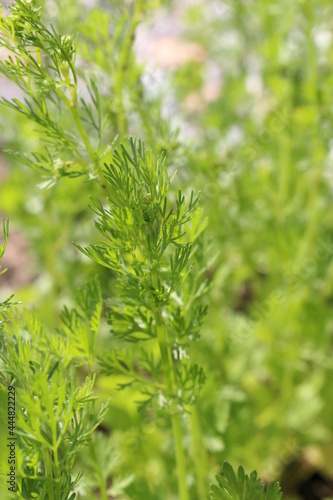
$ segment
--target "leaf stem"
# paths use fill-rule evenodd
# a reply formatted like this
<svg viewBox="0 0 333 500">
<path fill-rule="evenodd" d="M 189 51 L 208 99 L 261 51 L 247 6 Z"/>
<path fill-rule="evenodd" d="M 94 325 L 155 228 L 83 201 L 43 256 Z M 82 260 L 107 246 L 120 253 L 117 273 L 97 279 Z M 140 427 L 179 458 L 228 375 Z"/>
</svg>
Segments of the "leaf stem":
<svg viewBox="0 0 333 500">
<path fill-rule="evenodd" d="M 206 480 L 207 476 L 207 455 L 205 447 L 203 445 L 202 432 L 199 418 L 198 403 L 194 403 L 191 407 L 190 419 L 190 423 L 192 442 L 193 460 L 195 468 L 196 483 L 198 496 L 202 500 L 207 496 Z M 188 315 L 190 308 L 188 288 L 184 283 L 183 292 L 184 316 L 186 324 L 188 321 Z"/>
<path fill-rule="evenodd" d="M 207 464 L 207 460 L 206 451 L 203 446 L 201 428 L 196 403 L 191 408 L 190 422 L 191 426 L 192 435 L 193 455 L 193 459 L 195 467 L 196 478 L 197 484 L 197 489 L 198 497 L 203 500 L 207 495 L 206 478 Z"/>
<path fill-rule="evenodd" d="M 54 422 L 54 426 L 52 435 L 53 439 L 53 458 L 55 470 L 56 490 L 57 498 L 61 497 L 60 496 L 60 483 L 61 473 L 58 454 L 58 448 L 57 427 L 57 422 Z"/>
<path fill-rule="evenodd" d="M 94 163 L 96 158 L 95 153 L 89 139 L 87 134 L 84 128 L 80 117 L 78 111 L 77 106 L 75 102 L 71 102 L 70 109 L 75 122 L 77 128 L 83 141 L 88 154 L 92 162 Z"/>
<path fill-rule="evenodd" d="M 50 453 L 48 449 L 44 449 L 43 451 L 45 466 L 45 473 L 47 480 L 47 482 L 48 500 L 54 500 L 53 480 L 52 471 L 52 465 L 50 457 Z"/>
<path fill-rule="evenodd" d="M 167 336 L 167 332 L 162 318 L 160 309 L 158 307 L 155 311 L 155 316 L 156 332 L 160 350 L 164 374 L 170 396 L 174 393 L 175 387 L 175 377 L 173 368 L 172 359 L 170 347 Z M 175 446 L 176 462 L 177 466 L 178 486 L 179 500 L 189 500 L 186 482 L 186 475 L 185 456 L 182 443 L 182 433 L 180 416 L 172 413 L 171 418 Z"/>
<path fill-rule="evenodd" d="M 182 443 L 182 437 L 181 422 L 178 414 L 171 417 L 173 430 L 175 445 L 177 466 L 178 478 L 178 488 L 179 496 L 180 500 L 187 500 L 189 499 L 186 482 L 186 474 L 185 457 L 183 448 Z"/>
<path fill-rule="evenodd" d="M 130 56 L 130 53 L 133 42 L 135 31 L 139 21 L 141 13 L 141 2 L 134 2 L 135 10 L 131 20 L 127 35 L 119 57 L 118 69 L 115 75 L 115 85 L 114 89 L 115 95 L 116 113 L 118 125 L 118 132 L 121 137 L 125 135 L 127 128 L 127 123 L 125 109 L 123 101 L 123 82 L 124 72 Z"/>
<path fill-rule="evenodd" d="M 182 442 L 182 438 L 181 423 L 179 415 L 171 414 L 171 421 L 175 446 L 178 481 L 178 491 L 180 500 L 188 500 L 188 496 L 186 482 L 186 476 L 185 457 Z M 175 377 L 173 367 L 173 365 L 170 366 L 171 351 L 166 337 L 167 333 L 162 319 L 160 310 L 156 310 L 155 315 L 157 337 L 160 349 L 164 375 L 166 379 L 169 395 L 174 394 L 174 387 Z"/>
<path fill-rule="evenodd" d="M 85 146 L 87 152 L 92 162 L 95 163 L 96 157 L 95 153 L 85 129 L 82 123 L 77 107 L 77 87 L 75 75 L 73 68 L 72 70 L 74 81 L 74 86 L 70 90 L 70 83 L 67 82 L 68 88 L 71 95 L 72 101 L 65 95 L 63 91 L 55 86 L 54 89 L 56 93 L 64 103 L 69 110 L 70 110 L 75 122 L 78 131 L 82 139 Z M 51 83 L 54 82 L 45 68 L 42 61 L 39 49 L 36 47 L 36 56 L 40 70 L 47 80 Z"/>
</svg>

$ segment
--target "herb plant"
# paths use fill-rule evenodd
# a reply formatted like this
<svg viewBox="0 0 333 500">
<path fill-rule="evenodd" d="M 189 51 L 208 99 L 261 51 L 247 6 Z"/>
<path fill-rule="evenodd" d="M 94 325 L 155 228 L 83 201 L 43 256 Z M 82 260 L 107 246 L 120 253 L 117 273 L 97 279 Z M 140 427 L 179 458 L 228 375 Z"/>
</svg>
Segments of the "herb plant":
<svg viewBox="0 0 333 500">
<path fill-rule="evenodd" d="M 11 79 L 27 96 L 24 101 L 3 99 L 2 103 L 13 109 L 38 126 L 38 130 L 45 143 L 44 153 L 34 152 L 32 156 L 12 153 L 20 162 L 40 171 L 45 178 L 45 187 L 50 187 L 61 176 L 73 177 L 89 173 L 92 177 L 97 177 L 103 127 L 105 119 L 102 115 L 100 97 L 95 83 L 93 79 L 88 86 L 92 104 L 88 106 L 84 100 L 78 102 L 78 77 L 75 65 L 75 42 L 70 35 L 59 36 L 52 28 L 47 28 L 40 18 L 42 9 L 33 1 L 19 0 L 10 6 L 11 15 L 5 17 L 1 16 L 1 45 L 13 54 L 0 65 L 2 73 Z M 85 118 L 96 133 L 96 144 L 93 146 L 83 125 L 80 114 L 84 114 Z M 69 112 L 76 126 L 76 135 L 70 132 L 63 125 L 65 112 Z M 82 141 L 78 143 L 77 136 Z M 78 106 L 83 109 L 79 112 Z"/>
<path fill-rule="evenodd" d="M 195 277 L 189 277 L 195 252 L 199 251 L 197 240 L 203 230 L 203 224 L 198 206 L 199 199 L 192 192 L 188 204 L 179 190 L 172 205 L 169 198 L 170 180 L 166 169 L 164 156 L 156 157 L 144 148 L 144 144 L 131 139 L 129 143 L 129 152 L 123 144 L 120 152 L 116 151 L 112 163 L 104 170 L 104 177 L 109 189 L 108 207 L 103 206 L 99 200 L 92 200 L 92 209 L 98 216 L 96 227 L 105 239 L 99 244 L 79 249 L 88 257 L 115 271 L 119 277 L 115 285 L 117 293 L 108 303 L 109 307 L 108 319 L 112 327 L 113 334 L 130 343 L 144 344 L 134 355 L 125 351 L 114 350 L 100 359 L 103 373 L 125 375 L 128 380 L 121 387 L 137 385 L 144 398 L 140 403 L 141 408 L 152 404 L 170 415 L 173 430 L 177 462 L 179 493 L 181 499 L 188 499 L 185 459 L 182 441 L 182 413 L 195 402 L 205 380 L 204 370 L 189 361 L 189 345 L 196 339 L 206 311 L 199 301 L 206 287 L 202 277 L 206 268 L 194 269 Z M 155 342 L 161 352 L 156 355 Z"/>
<path fill-rule="evenodd" d="M 83 473 L 73 477 L 72 468 L 79 450 L 88 444 L 90 435 L 102 421 L 108 406 L 103 404 L 95 412 L 95 396 L 93 390 L 96 375 L 87 376 L 81 385 L 77 385 L 76 368 L 87 363 L 91 366 L 95 336 L 99 327 L 101 308 L 101 296 L 97 285 L 94 281 L 78 292 L 76 308 L 64 310 L 62 326 L 53 335 L 47 332 L 35 313 L 27 310 L 18 314 L 8 301 L 1 303 L 0 319 L 2 330 L 5 322 L 5 335 L 1 333 L 1 343 L 0 358 L 2 366 L 0 374 L 1 384 L 1 399 L 4 403 L 7 386 L 15 389 L 15 410 L 7 415 L 15 414 L 11 419 L 10 443 L 14 443 L 17 455 L 15 460 L 2 465 L 1 492 L 5 494 L 10 491 L 16 494 L 9 498 L 25 498 L 72 499 L 76 496 L 73 490 Z M 14 463 L 15 477 L 14 483 L 8 487 L 8 475 L 4 472 L 9 463 Z M 4 225 L 5 243 L 1 250 L 2 255 L 5 247 L 8 233 L 8 225 Z M 7 427 L 6 417 L 2 415 L 3 425 Z"/>
<path fill-rule="evenodd" d="M 225 462 L 222 469 L 222 474 L 217 474 L 216 478 L 218 485 L 211 485 L 210 500 L 226 500 L 230 499 L 237 500 L 282 500 L 282 494 L 278 483 L 268 485 L 266 491 L 258 478 L 256 472 L 252 472 L 249 477 L 244 471 L 244 470 L 241 466 L 239 467 L 236 475 L 232 467 L 229 463 Z"/>
<path fill-rule="evenodd" d="M 182 4 L 171 1 L 113 1 L 17 0 L 2 9 L 0 20 L 0 74 L 12 87 L 2 87 L 1 132 L 9 168 L 0 185 L 0 210 L 16 230 L 26 235 L 32 278 L 12 287 L 10 269 L 1 279 L 1 424 L 6 431 L 7 386 L 17 388 L 17 498 L 152 499 L 207 499 L 215 472 L 220 472 L 210 498 L 281 498 L 278 484 L 265 488 L 254 473 L 247 475 L 243 471 L 256 469 L 265 483 L 276 480 L 294 457 L 310 444 L 327 457 L 332 437 L 332 377 L 331 346 L 332 234 L 331 117 L 330 69 L 333 53 L 330 20 L 333 8 L 328 1 L 274 2 L 200 2 Z M 155 37 L 160 15 L 163 19 L 163 34 L 174 15 L 177 19 L 175 59 L 157 70 L 139 58 L 142 30 Z M 149 57 L 156 58 L 172 37 L 157 36 Z M 6 471 L 8 457 L 1 453 L 1 472 Z M 15 291 L 15 300 L 37 309 L 25 310 L 10 297 Z M 5 222 L 2 256 L 8 239 L 8 227 Z M 6 435 L 2 432 L 0 450 L 4 452 Z M 321 458 L 329 474 L 331 460 Z"/>
<path fill-rule="evenodd" d="M 145 2 L 133 2 L 129 8 L 126 4 L 104 2 L 104 10 L 95 8 L 84 10 L 76 0 L 69 6 L 58 0 L 54 9 L 43 7 L 44 1 L 14 1 L 2 10 L 0 32 L 0 49 L 3 56 L 0 61 L 0 72 L 16 90 L 14 99 L 3 98 L 1 128 L 7 144 L 6 153 L 16 162 L 32 169 L 29 176 L 25 179 L 24 169 L 16 170 L 18 185 L 8 186 L 7 197 L 18 196 L 19 200 L 15 207 L 18 216 L 24 213 L 26 218 L 26 229 L 33 244 L 38 263 L 38 272 L 45 283 L 50 283 L 42 301 L 40 295 L 35 297 L 35 302 L 39 305 L 44 321 L 56 321 L 56 315 L 51 305 L 59 300 L 59 295 L 65 297 L 96 274 L 94 266 L 86 266 L 73 250 L 71 241 L 78 238 L 76 220 L 88 224 L 90 217 L 87 207 L 87 195 L 99 196 L 104 184 L 100 176 L 104 161 L 110 160 L 113 146 L 129 134 L 129 123 L 134 123 L 133 114 L 140 130 L 154 126 L 153 116 L 147 121 L 140 79 L 141 69 L 133 54 L 133 32 L 150 4 Z M 35 193 L 27 199 L 28 185 Z M 13 128 L 6 127 L 6 121 L 11 121 Z M 160 136 L 155 134 L 156 142 L 160 141 Z M 52 249 L 48 243 L 49 239 L 53 241 Z M 79 43 L 76 33 L 80 31 Z M 35 224 L 36 215 L 40 221 Z M 70 178 L 71 184 L 64 182 Z"/>
</svg>

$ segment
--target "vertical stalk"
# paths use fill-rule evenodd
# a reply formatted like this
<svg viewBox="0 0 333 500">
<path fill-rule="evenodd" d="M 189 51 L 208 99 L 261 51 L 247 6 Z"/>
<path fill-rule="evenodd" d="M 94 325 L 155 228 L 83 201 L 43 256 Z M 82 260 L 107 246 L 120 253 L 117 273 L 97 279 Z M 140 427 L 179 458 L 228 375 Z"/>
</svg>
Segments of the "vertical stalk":
<svg viewBox="0 0 333 500">
<path fill-rule="evenodd" d="M 78 131 L 82 139 L 85 146 L 87 152 L 94 165 L 96 158 L 95 153 L 81 119 L 77 107 L 77 85 L 75 73 L 71 67 L 74 80 L 74 85 L 71 89 L 71 84 L 70 80 L 66 80 L 71 98 L 71 100 L 67 97 L 63 91 L 55 86 L 54 90 L 69 110 L 70 110 L 76 125 Z M 39 48 L 36 48 L 36 57 L 40 70 L 48 81 L 53 84 L 53 81 L 43 64 Z"/>
<path fill-rule="evenodd" d="M 320 215 L 320 185 L 322 177 L 322 154 L 320 148 L 320 137 L 315 126 L 313 130 L 313 135 L 310 146 L 309 156 L 312 163 L 311 167 L 313 172 L 313 176 L 310 180 L 308 194 L 308 204 L 309 220 L 305 235 L 303 240 L 303 244 L 299 251 L 298 259 L 305 258 L 313 245 L 316 237 Z M 307 47 L 308 58 L 307 63 L 307 84 L 308 98 L 312 106 L 318 107 L 317 89 L 318 87 L 318 62 L 316 46 L 314 40 L 312 30 L 314 23 L 314 15 L 311 0 L 307 0 L 304 4 L 304 16 L 306 21 Z"/>
<path fill-rule="evenodd" d="M 309 97 L 313 104 L 317 104 L 318 100 L 317 98 L 318 68 L 318 59 L 316 46 L 314 41 L 312 29 L 315 22 L 315 18 L 312 5 L 312 0 L 306 0 L 303 7 L 304 11 L 304 15 L 306 23 L 307 47 L 307 81 L 308 85 Z"/>
<path fill-rule="evenodd" d="M 178 415 L 173 415 L 171 416 L 173 430 L 175 445 L 176 456 L 178 477 L 178 488 L 179 496 L 180 500 L 189 500 L 186 482 L 186 474 L 185 457 L 182 444 L 182 437 L 181 424 L 180 419 Z"/>
<path fill-rule="evenodd" d="M 279 142 L 279 159 L 280 169 L 279 190 L 278 194 L 279 198 L 279 213 L 282 218 L 281 222 L 284 223 L 284 211 L 288 197 L 288 191 L 290 183 L 290 141 L 288 135 L 284 131 L 280 133 Z"/>
<path fill-rule="evenodd" d="M 203 445 L 201 428 L 199 419 L 197 403 L 195 403 L 191 407 L 190 422 L 192 442 L 193 462 L 194 460 L 197 490 L 200 500 L 203 500 L 207 495 L 206 481 L 207 475 L 207 456 L 206 451 Z M 185 323 L 187 322 L 188 310 L 189 310 L 188 303 L 188 290 L 185 284 L 183 291 L 183 302 Z"/>
<path fill-rule="evenodd" d="M 95 162 L 95 155 L 94 151 L 87 134 L 84 128 L 80 117 L 78 112 L 76 102 L 72 102 L 70 108 L 71 112 L 75 122 L 77 128 L 83 141 L 87 151 L 90 158 L 93 163 Z"/>
<path fill-rule="evenodd" d="M 93 165 L 97 168 L 100 178 L 98 182 L 102 188 L 105 188 L 103 181 L 103 174 L 102 170 L 99 166 L 96 161 L 96 154 L 91 144 L 90 140 L 86 131 L 84 127 L 78 111 L 77 104 L 77 85 L 75 81 L 75 86 L 70 92 L 72 101 L 70 101 L 66 98 L 68 102 L 66 104 L 70 110 L 76 125 L 78 131 L 82 139 L 85 146 L 87 152 Z"/>
<path fill-rule="evenodd" d="M 170 365 L 170 359 L 172 361 L 170 346 L 168 342 L 166 330 L 162 319 L 160 310 L 156 309 L 155 313 L 156 331 L 158 341 L 161 355 L 163 370 L 167 385 L 169 394 L 173 394 L 175 387 L 175 379 L 173 365 Z M 177 466 L 178 484 L 179 500 L 188 500 L 188 495 L 186 481 L 186 474 L 185 457 L 182 442 L 181 422 L 179 415 L 172 414 L 171 418 L 175 447 L 176 460 Z"/>
<path fill-rule="evenodd" d="M 85 146 L 87 152 L 93 165 L 95 165 L 96 161 L 96 155 L 94 150 L 92 146 L 86 131 L 83 125 L 77 108 L 76 95 L 75 93 L 75 97 L 71 103 L 70 102 L 69 108 L 71 112 L 75 122 L 78 131 L 82 139 Z M 97 163 L 96 167 L 100 178 L 98 182 L 102 188 L 105 188 L 103 181 L 103 171 Z"/>
<path fill-rule="evenodd" d="M 61 473 L 59 461 L 58 450 L 58 441 L 57 426 L 57 422 L 54 421 L 54 424 L 52 434 L 53 447 L 52 451 L 53 451 L 54 473 L 56 484 L 56 499 L 58 500 L 59 499 L 61 495 L 60 488 L 60 483 Z"/>
<path fill-rule="evenodd" d="M 171 351 L 165 326 L 162 318 L 160 309 L 157 307 L 155 310 L 155 317 L 156 333 L 160 350 L 163 370 L 169 394 L 172 395 L 175 391 L 175 377 Z M 189 500 L 186 482 L 186 473 L 185 456 L 182 444 L 182 438 L 181 421 L 179 415 L 175 414 L 171 414 L 171 419 L 174 439 L 176 460 L 177 467 L 178 485 L 179 500 Z M 153 282 L 156 287 L 159 286 L 156 269 L 152 274 Z"/>
<path fill-rule="evenodd" d="M 116 111 L 118 131 L 121 138 L 125 135 L 127 128 L 127 123 L 125 110 L 123 102 L 123 87 L 124 73 L 130 54 L 131 49 L 133 42 L 135 31 L 139 21 L 141 13 L 141 2 L 134 2 L 134 7 L 135 9 L 124 44 L 120 53 L 117 71 L 115 75 L 115 84 L 114 91 L 115 95 Z"/>
<path fill-rule="evenodd" d="M 197 491 L 199 499 L 202 500 L 207 496 L 206 479 L 207 463 L 207 459 L 205 451 L 203 446 L 202 439 L 201 428 L 198 413 L 197 406 L 194 404 L 191 408 L 190 422 L 191 426 L 192 435 L 193 453 L 193 459 L 195 467 L 195 471 L 197 484 Z"/>
<path fill-rule="evenodd" d="M 50 453 L 48 449 L 43 449 L 44 460 L 45 464 L 45 473 L 47 480 L 47 484 L 48 500 L 55 500 L 53 486 L 52 465 L 50 455 Z"/>
</svg>

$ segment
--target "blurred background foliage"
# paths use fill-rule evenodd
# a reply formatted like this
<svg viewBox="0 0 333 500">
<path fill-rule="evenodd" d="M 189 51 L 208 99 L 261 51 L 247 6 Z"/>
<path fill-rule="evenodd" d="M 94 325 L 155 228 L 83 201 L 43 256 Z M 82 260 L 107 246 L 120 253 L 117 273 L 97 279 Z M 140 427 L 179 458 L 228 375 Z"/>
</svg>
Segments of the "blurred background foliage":
<svg viewBox="0 0 333 500">
<path fill-rule="evenodd" d="M 88 80 L 94 75 L 107 121 L 103 134 L 103 142 L 114 146 L 129 135 L 140 137 L 157 153 L 165 150 L 170 172 L 178 171 L 174 187 L 201 189 L 201 205 L 208 218 L 207 237 L 211 245 L 210 253 L 201 257 L 208 262 L 217 251 L 219 256 L 206 272 L 211 282 L 208 319 L 190 356 L 206 367 L 208 379 L 198 408 L 207 456 L 201 463 L 211 480 L 225 459 L 248 470 L 256 469 L 264 480 L 280 479 L 288 498 L 333 498 L 332 481 L 333 364 L 332 360 L 333 316 L 332 108 L 333 4 L 326 0 L 270 1 L 239 0 L 143 2 L 44 0 L 43 16 L 62 34 L 77 33 L 77 66 L 80 79 Z M 1 299 L 12 293 L 27 306 L 33 304 L 48 328 L 57 324 L 62 304 L 70 304 L 77 288 L 98 274 L 105 299 L 113 294 L 113 273 L 90 262 L 77 251 L 71 241 L 85 243 L 99 237 L 91 231 L 93 216 L 88 209 L 89 195 L 104 197 L 103 188 L 95 181 L 83 176 L 73 179 L 60 176 L 49 189 L 43 189 L 41 174 L 4 156 L 1 160 L 0 213 L 10 219 L 11 229 L 5 265 L 8 269 L 1 282 Z M 82 498 L 95 498 L 100 470 L 114 498 L 171 498 L 175 487 L 171 436 L 166 423 L 136 412 L 136 393 L 116 392 L 116 380 L 97 375 L 96 388 L 102 401 L 111 396 L 111 407 L 90 448 L 90 454 L 83 452 L 76 467 L 89 471 L 80 484 Z M 39 130 L 9 109 L 1 107 L 1 140 L 3 148 L 26 153 L 40 147 Z M 19 96 L 19 90 L 1 78 L 1 94 L 7 98 Z M 100 352 L 110 346 L 110 335 L 104 325 L 96 347 Z M 184 446 L 190 458 L 193 450 L 184 436 Z M 319 478 L 316 491 L 310 480 L 316 473 Z M 71 128 L 70 117 L 64 117 L 66 127 Z M 159 490 L 166 483 L 171 491 Z M 190 486 L 195 477 L 189 474 Z"/>
</svg>

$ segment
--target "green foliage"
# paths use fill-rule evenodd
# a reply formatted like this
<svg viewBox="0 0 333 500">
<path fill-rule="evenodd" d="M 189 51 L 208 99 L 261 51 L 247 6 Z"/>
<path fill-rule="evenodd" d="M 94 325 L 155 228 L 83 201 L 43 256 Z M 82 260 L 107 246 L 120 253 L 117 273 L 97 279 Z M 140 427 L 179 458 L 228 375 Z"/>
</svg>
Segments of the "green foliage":
<svg viewBox="0 0 333 500">
<path fill-rule="evenodd" d="M 104 197 L 104 181 L 101 176 L 103 162 L 110 159 L 113 147 L 117 140 L 153 128 L 155 133 L 150 135 L 150 144 L 161 150 L 161 141 L 171 151 L 176 145 L 169 143 L 169 128 L 155 122 L 159 117 L 147 116 L 147 102 L 151 100 L 149 94 L 144 93 L 141 80 L 142 66 L 133 55 L 134 31 L 144 17 L 158 6 L 158 2 L 143 1 L 130 3 L 101 0 L 93 7 L 84 7 L 76 0 L 68 4 L 62 0 L 57 0 L 50 6 L 48 0 L 35 2 L 13 2 L 8 8 L 4 7 L 0 25 L 0 73 L 7 78 L 9 96 L 5 91 L 0 119 L 1 133 L 6 143 L 4 149 L 16 166 L 11 176 L 3 180 L 0 207 L 1 211 L 18 221 L 25 219 L 21 228 L 31 243 L 36 257 L 35 272 L 40 278 L 33 292 L 31 288 L 26 292 L 38 307 L 44 320 L 51 325 L 57 318 L 52 304 L 62 303 L 75 293 L 75 289 L 83 284 L 98 272 L 102 286 L 109 286 L 111 275 L 96 270 L 96 266 L 81 259 L 73 250 L 71 241 L 84 238 L 92 242 L 92 236 L 87 233 L 91 216 L 87 208 L 87 196 Z M 25 18 L 27 25 L 24 29 L 19 25 Z M 34 171 L 23 169 L 20 165 L 31 167 Z M 13 127 L 6 127 L 9 121 Z"/>
<path fill-rule="evenodd" d="M 88 444 L 92 433 L 101 422 L 107 411 L 107 405 L 102 404 L 96 413 L 95 406 L 96 397 L 93 391 L 95 376 L 87 377 L 82 385 L 77 385 L 73 367 L 87 363 L 91 366 L 94 359 L 94 345 L 99 326 L 102 304 L 99 283 L 95 280 L 78 292 L 76 299 L 77 304 L 76 309 L 69 311 L 66 307 L 63 314 L 63 326 L 57 333 L 50 336 L 33 311 L 26 311 L 18 315 L 9 299 L 0 303 L 0 329 L 5 329 L 6 338 L 1 332 L 0 347 L 1 369 L 0 373 L 1 391 L 1 402 L 5 401 L 4 393 L 8 388 L 15 391 L 15 409 L 11 434 L 15 440 L 15 472 L 16 489 L 15 498 L 23 498 L 74 499 L 76 495 L 73 491 L 82 474 L 80 472 L 75 479 L 71 471 L 79 450 Z M 4 242 L 0 249 L 0 263 L 8 242 L 8 222 L 3 221 Z M 3 467 L 0 478 L 0 490 L 4 493 L 8 478 Z"/>
<path fill-rule="evenodd" d="M 101 365 L 104 373 L 126 375 L 128 380 L 121 388 L 136 384 L 147 398 L 144 402 L 159 401 L 159 406 L 174 410 L 193 403 L 205 380 L 203 369 L 187 361 L 189 344 L 196 339 L 207 309 L 197 304 L 206 287 L 198 291 L 194 287 L 185 298 L 184 283 L 192 269 L 193 263 L 191 257 L 196 248 L 196 241 L 203 228 L 198 216 L 198 206 L 199 196 L 195 198 L 192 191 L 188 205 L 180 190 L 176 195 L 173 203 L 169 198 L 170 180 L 166 169 L 164 156 L 155 157 L 152 152 L 146 150 L 143 143 L 130 139 L 128 149 L 122 144 L 120 151 L 116 150 L 111 164 L 105 168 L 104 178 L 108 184 L 108 207 L 103 206 L 99 200 L 93 199 L 91 207 L 98 217 L 96 227 L 105 239 L 100 244 L 84 247 L 77 246 L 85 255 L 117 273 L 119 277 L 115 285 L 117 292 L 116 296 L 108 301 L 109 310 L 107 317 L 114 335 L 131 343 L 153 340 L 157 340 L 161 351 L 161 358 L 156 357 L 153 347 L 143 346 L 133 359 L 132 352 L 114 350 L 108 355 L 101 356 Z"/>
<path fill-rule="evenodd" d="M 10 6 L 11 15 L 5 17 L 1 16 L 1 45 L 14 55 L 0 63 L 0 71 L 22 89 L 26 97 L 24 101 L 17 99 L 10 101 L 3 98 L 2 103 L 20 113 L 28 120 L 36 124 L 40 135 L 45 145 L 42 152 L 37 152 L 30 155 L 9 152 L 16 159 L 28 166 L 38 170 L 46 179 L 44 186 L 50 187 L 62 176 L 75 177 L 89 173 L 94 176 L 98 164 L 100 152 L 98 147 L 93 147 L 83 126 L 78 107 L 78 78 L 75 66 L 75 41 L 71 35 L 59 35 L 52 27 L 48 28 L 41 19 L 41 8 L 29 1 L 19 0 Z M 95 130 L 100 141 L 102 130 L 102 114 L 99 93 L 93 80 L 88 87 L 92 102 L 91 106 L 83 102 L 82 111 L 91 128 Z M 70 112 L 77 128 L 82 144 L 78 143 L 78 138 L 63 125 L 62 115 L 66 112 Z"/>
<path fill-rule="evenodd" d="M 62 336 L 60 341 L 58 335 L 52 336 L 52 347 L 64 364 L 65 366 L 69 365 L 73 357 L 83 360 L 88 363 L 91 371 L 95 356 L 96 337 L 100 327 L 102 308 L 102 299 L 99 281 L 95 278 L 79 290 L 75 297 L 75 307 L 70 310 L 65 306 L 61 315 L 62 327 L 58 333 Z"/>
<path fill-rule="evenodd" d="M 0 246 L 0 275 L 6 272 L 6 269 L 5 269 L 1 271 L 1 260 L 5 252 L 8 240 L 8 235 L 9 223 L 8 219 L 7 221 L 3 220 L 3 245 Z M 0 302 L 0 314 L 8 309 L 13 304 L 11 301 L 12 296 Z M 0 319 L 0 331 L 2 330 L 4 325 L 4 321 Z"/>
<path fill-rule="evenodd" d="M 178 467 L 179 493 L 183 499 L 187 498 L 183 451 L 182 447 L 178 414 L 194 403 L 201 391 L 206 377 L 202 368 L 190 362 L 188 350 L 191 343 L 198 338 L 198 333 L 207 309 L 198 304 L 206 287 L 187 289 L 185 283 L 193 268 L 192 255 L 197 249 L 197 241 L 204 227 L 198 208 L 199 197 L 191 193 L 189 202 L 185 204 L 185 198 L 179 189 L 173 203 L 168 196 L 171 182 L 166 169 L 164 155 L 156 158 L 152 152 L 146 150 L 144 144 L 131 138 L 127 149 L 124 145 L 114 152 L 113 162 L 105 167 L 104 178 L 109 185 L 108 208 L 99 201 L 93 198 L 91 208 L 97 215 L 96 227 L 105 239 L 99 244 L 86 247 L 77 246 L 85 255 L 102 265 L 115 271 L 118 276 L 115 287 L 117 294 L 109 303 L 108 319 L 114 335 L 130 343 L 155 340 L 155 345 L 143 347 L 133 355 L 129 350 L 115 350 L 100 359 L 103 373 L 114 375 L 125 375 L 126 382 L 120 384 L 120 388 L 137 386 L 144 398 L 138 403 L 141 410 L 149 406 L 170 414 L 173 425 Z M 157 345 L 160 352 L 158 357 L 155 353 Z"/>
<path fill-rule="evenodd" d="M 266 491 L 264 486 L 257 477 L 257 474 L 254 470 L 249 477 L 244 471 L 243 467 L 239 467 L 236 475 L 230 463 L 224 462 L 221 475 L 217 473 L 216 478 L 219 486 L 211 485 L 210 500 L 279 500 L 283 497 L 278 483 L 268 485 Z"/>
<path fill-rule="evenodd" d="M 33 311 L 29 311 L 19 314 L 12 310 L 1 313 L 1 320 L 6 320 L 6 336 L 3 340 L 0 356 L 2 364 L 1 383 L 15 387 L 17 416 L 14 435 L 18 437 L 17 460 L 17 498 L 34 498 L 65 499 L 74 498 L 73 490 L 82 473 L 74 478 L 71 473 L 78 451 L 89 443 L 90 436 L 103 419 L 107 410 L 107 405 L 102 405 L 96 412 L 95 405 L 96 396 L 93 391 L 95 376 L 87 377 L 81 385 L 77 385 L 74 367 L 90 362 L 92 355 L 87 346 L 88 331 L 83 329 L 86 325 L 85 318 L 79 316 L 77 310 L 72 311 L 75 321 L 68 325 L 67 309 L 64 315 L 63 326 L 57 334 L 49 335 Z M 93 340 L 96 333 L 96 304 L 86 312 L 91 322 L 89 335 Z M 93 290 L 98 293 L 97 284 L 93 283 L 79 293 L 78 298 L 85 298 Z M 88 304 L 93 305 L 95 296 L 91 293 Z M 84 299 L 79 304 L 85 308 Z"/>
<path fill-rule="evenodd" d="M 25 98 L 1 99 L 2 104 L 22 115 L 24 119 L 35 125 L 39 140 L 43 144 L 41 149 L 30 154 L 24 152 L 7 150 L 12 158 L 38 171 L 44 180 L 39 186 L 50 188 L 62 177 L 74 178 L 85 175 L 91 180 L 96 179 L 102 186 L 101 169 L 102 160 L 112 149 L 113 143 L 119 135 L 123 137 L 127 130 L 126 110 L 124 100 L 125 77 L 131 76 L 131 81 L 127 83 L 133 89 L 139 88 L 140 71 L 131 57 L 134 32 L 142 14 L 152 6 L 147 1 L 135 2 L 129 11 L 125 6 L 112 6 L 113 15 L 93 10 L 91 16 L 81 28 L 83 36 L 89 43 L 89 48 L 85 50 L 85 44 L 82 40 L 82 47 L 87 63 L 93 62 L 101 67 L 94 74 L 84 73 L 84 88 L 80 88 L 79 81 L 83 71 L 82 65 L 76 63 L 77 41 L 72 34 L 60 34 L 53 25 L 43 20 L 41 5 L 36 1 L 18 0 L 9 5 L 10 14 L 6 17 L 0 12 L 0 46 L 6 49 L 11 54 L 4 61 L 0 61 L 0 72 L 20 88 Z M 111 92 L 114 98 L 112 107 L 106 102 L 100 92 L 101 85 L 97 85 L 97 77 L 106 78 L 106 74 L 111 75 Z M 112 18 L 118 21 L 112 41 L 108 25 Z M 97 33 L 95 28 L 91 30 L 92 21 L 105 28 Z M 128 59 L 131 59 L 132 75 L 129 69 Z M 136 90 L 132 99 L 136 101 Z M 85 98 L 80 96 L 86 94 Z"/>
<path fill-rule="evenodd" d="M 60 484 L 79 498 L 156 499 L 160 498 L 201 500 L 207 497 L 209 470 L 215 470 L 226 459 L 273 481 L 304 446 L 315 444 L 323 455 L 331 447 L 332 431 L 332 300 L 332 149 L 332 76 L 333 46 L 331 32 L 332 4 L 326 0 L 266 2 L 174 2 L 97 0 L 92 2 L 57 0 L 16 1 L 2 12 L 0 24 L 1 74 L 10 85 L 2 85 L 1 139 L 8 154 L 9 168 L 0 185 L 0 210 L 27 239 L 32 277 L 21 285 L 11 281 L 12 272 L 0 278 L 5 287 L 1 300 L 14 293 L 25 304 L 35 303 L 41 321 L 12 309 L 10 298 L 1 303 L 2 331 L 12 360 L 3 361 L 17 377 L 22 357 L 17 358 L 16 348 L 30 356 L 24 343 L 40 327 L 40 344 L 32 343 L 31 375 L 35 393 L 48 401 L 42 421 L 45 428 L 53 404 L 59 419 L 63 418 L 54 393 L 65 384 L 65 398 L 75 401 L 75 389 L 95 382 L 96 397 L 103 403 L 111 396 L 110 410 L 92 437 L 62 466 L 71 467 L 58 482 L 49 480 L 57 471 L 52 450 L 47 486 Z M 226 464 L 213 493 L 218 497 L 279 495 L 277 484 L 264 490 L 255 474 L 232 473 Z M 48 455 L 37 452 L 37 473 L 44 477 Z M 5 429 L 6 392 L 1 390 L 1 420 Z M 36 428 L 37 450 L 45 446 L 45 436 Z M 33 484 L 20 474 L 20 486 L 35 488 L 39 478 Z M 43 381 L 39 394 L 33 368 Z M 76 485 L 70 486 L 81 470 L 85 472 Z M 64 438 L 60 447 L 66 458 L 67 445 Z M 142 45 L 148 54 L 146 64 L 142 59 Z M 79 253 L 71 241 L 81 242 Z M 166 159 L 175 177 L 166 171 Z M 332 459 L 321 457 L 328 468 Z M 97 231 L 93 230 L 92 219 L 95 215 Z M 21 378 L 27 388 L 27 373 Z M 23 460 L 19 467 L 27 474 Z"/>
</svg>

